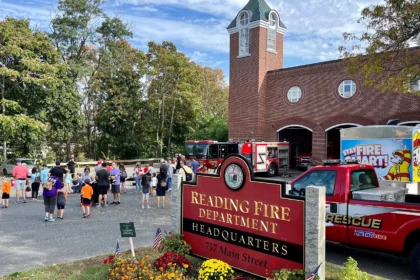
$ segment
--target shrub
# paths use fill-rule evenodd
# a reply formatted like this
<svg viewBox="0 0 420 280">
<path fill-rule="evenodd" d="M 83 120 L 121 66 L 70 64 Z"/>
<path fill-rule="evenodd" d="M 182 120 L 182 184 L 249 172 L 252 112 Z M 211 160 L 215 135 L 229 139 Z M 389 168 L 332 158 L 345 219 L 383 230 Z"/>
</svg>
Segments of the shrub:
<svg viewBox="0 0 420 280">
<path fill-rule="evenodd" d="M 305 278 L 305 274 L 303 270 L 292 270 L 282 269 L 280 270 L 276 270 L 272 272 L 271 277 L 268 277 L 267 280 L 301 280 Z M 315 279 L 319 279 L 318 275 Z"/>
<path fill-rule="evenodd" d="M 155 260 L 153 264 L 156 269 L 160 269 L 161 266 L 165 271 L 168 268 L 172 267 L 174 265 L 179 268 L 189 269 L 191 266 L 191 262 L 187 259 L 186 259 L 184 255 L 172 252 L 166 252 L 165 254 Z"/>
<path fill-rule="evenodd" d="M 233 269 L 230 266 L 230 265 L 222 261 L 214 259 L 210 259 L 203 262 L 200 268 L 199 273 L 198 279 L 215 280 L 222 280 L 231 279 L 234 273 Z"/>
<path fill-rule="evenodd" d="M 349 257 L 345 263 L 344 262 L 345 267 L 342 273 L 342 275 L 341 279 L 346 280 L 368 280 L 369 278 L 368 274 L 359 270 L 357 261 L 355 260 L 351 257 Z"/>
<path fill-rule="evenodd" d="M 184 241 L 181 234 L 172 234 L 170 231 L 169 234 L 164 238 L 160 244 L 159 249 L 160 252 L 172 252 L 185 255 L 190 253 L 191 247 L 191 246 Z"/>
</svg>

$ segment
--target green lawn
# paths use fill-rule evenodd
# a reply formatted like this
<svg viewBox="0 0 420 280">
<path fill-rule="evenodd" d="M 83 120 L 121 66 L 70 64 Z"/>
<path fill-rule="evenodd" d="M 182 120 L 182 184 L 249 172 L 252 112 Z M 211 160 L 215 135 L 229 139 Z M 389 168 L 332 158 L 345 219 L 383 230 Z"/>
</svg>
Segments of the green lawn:
<svg viewBox="0 0 420 280">
<path fill-rule="evenodd" d="M 107 256 L 98 256 L 98 257 L 72 262 L 73 263 L 59 264 L 21 272 L 17 272 L 4 277 L 1 277 L 0 280 L 28 279 L 62 280 L 62 279 L 71 280 L 103 280 L 107 279 L 109 265 L 104 265 L 103 262 Z M 343 268 L 342 267 L 327 263 L 326 268 L 326 280 L 340 280 L 339 275 Z M 152 260 L 160 255 L 158 252 L 151 253 L 150 247 L 136 249 L 138 256 L 150 255 Z M 193 257 L 189 257 L 194 267 L 199 267 L 202 260 Z M 371 280 L 379 280 L 384 278 L 382 278 L 372 276 Z M 128 253 L 126 251 L 123 255 Z M 249 279 L 253 279 L 251 276 Z"/>
</svg>

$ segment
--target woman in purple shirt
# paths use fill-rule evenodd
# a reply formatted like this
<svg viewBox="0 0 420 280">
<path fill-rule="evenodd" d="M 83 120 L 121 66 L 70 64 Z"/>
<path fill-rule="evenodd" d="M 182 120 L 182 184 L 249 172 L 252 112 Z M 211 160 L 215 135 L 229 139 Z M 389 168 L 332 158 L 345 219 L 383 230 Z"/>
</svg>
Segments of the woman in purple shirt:
<svg viewBox="0 0 420 280">
<path fill-rule="evenodd" d="M 49 177 L 46 184 L 47 186 L 50 182 L 52 184 L 52 188 L 49 190 L 45 187 L 44 186 L 43 193 L 44 202 L 45 210 L 45 216 L 44 220 L 47 221 L 51 222 L 55 221 L 53 218 L 54 211 L 56 203 L 57 197 L 57 192 L 64 192 L 62 180 L 63 174 L 60 170 L 56 174 Z"/>
</svg>

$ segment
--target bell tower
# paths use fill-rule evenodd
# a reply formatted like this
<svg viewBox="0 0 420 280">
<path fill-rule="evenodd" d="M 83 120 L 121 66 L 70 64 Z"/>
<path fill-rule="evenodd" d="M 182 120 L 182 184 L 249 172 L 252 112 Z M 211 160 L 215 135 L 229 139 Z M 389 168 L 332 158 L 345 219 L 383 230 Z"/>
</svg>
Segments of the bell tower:
<svg viewBox="0 0 420 280">
<path fill-rule="evenodd" d="M 283 38 L 286 28 L 280 19 L 280 16 L 276 10 L 270 8 L 264 0 L 250 0 L 242 10 L 236 16 L 227 28 L 230 36 L 230 71 L 229 94 L 229 138 L 235 141 L 248 139 L 265 140 L 266 136 L 266 125 L 267 121 L 266 108 L 266 75 L 267 71 L 283 68 Z"/>
</svg>

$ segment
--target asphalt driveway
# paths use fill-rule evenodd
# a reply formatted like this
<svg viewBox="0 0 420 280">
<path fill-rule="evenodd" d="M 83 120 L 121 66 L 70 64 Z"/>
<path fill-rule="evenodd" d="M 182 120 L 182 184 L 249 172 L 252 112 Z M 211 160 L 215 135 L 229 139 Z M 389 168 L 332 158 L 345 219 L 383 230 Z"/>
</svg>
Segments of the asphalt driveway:
<svg viewBox="0 0 420 280">
<path fill-rule="evenodd" d="M 82 213 L 80 205 L 80 196 L 76 194 L 69 194 L 64 216 L 64 220 L 57 220 L 53 222 L 44 222 L 44 207 L 42 197 L 37 201 L 27 200 L 26 204 L 14 204 L 15 198 L 10 199 L 9 209 L 0 209 L 0 277 L 14 272 L 57 263 L 63 263 L 108 253 L 114 254 L 117 239 L 119 239 L 121 250 L 130 250 L 129 239 L 120 237 L 119 222 L 134 222 L 137 237 L 133 238 L 135 247 L 147 246 L 152 244 L 157 228 L 160 227 L 162 231 L 169 231 L 170 211 L 170 193 L 167 193 L 167 207 L 163 209 L 157 209 L 157 198 L 151 198 L 151 209 L 141 209 L 141 193 L 136 193 L 131 186 L 126 195 L 122 194 L 121 205 L 111 205 L 106 208 L 98 208 L 94 207 L 91 211 L 91 218 L 87 220 L 82 218 Z"/>
</svg>

